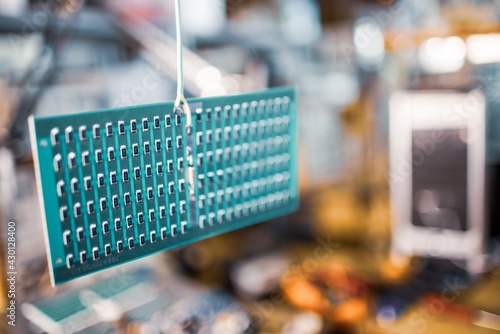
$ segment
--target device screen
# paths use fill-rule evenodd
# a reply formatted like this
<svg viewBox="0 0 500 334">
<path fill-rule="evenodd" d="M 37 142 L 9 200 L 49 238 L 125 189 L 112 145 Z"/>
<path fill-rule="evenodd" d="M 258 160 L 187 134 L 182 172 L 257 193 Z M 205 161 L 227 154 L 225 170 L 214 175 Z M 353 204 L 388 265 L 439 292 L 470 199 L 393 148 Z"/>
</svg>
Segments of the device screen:
<svg viewBox="0 0 500 334">
<path fill-rule="evenodd" d="M 466 231 L 467 225 L 467 129 L 432 129 L 430 130 L 413 130 L 412 135 L 412 165 L 413 169 L 412 178 L 412 225 L 435 228 Z"/>
<path fill-rule="evenodd" d="M 488 166 L 489 178 L 487 185 L 488 185 L 487 191 L 488 191 L 489 221 L 489 231 L 488 235 L 490 240 L 493 244 L 493 248 L 498 247 L 497 244 L 500 245 L 500 163 L 497 162 Z"/>
</svg>

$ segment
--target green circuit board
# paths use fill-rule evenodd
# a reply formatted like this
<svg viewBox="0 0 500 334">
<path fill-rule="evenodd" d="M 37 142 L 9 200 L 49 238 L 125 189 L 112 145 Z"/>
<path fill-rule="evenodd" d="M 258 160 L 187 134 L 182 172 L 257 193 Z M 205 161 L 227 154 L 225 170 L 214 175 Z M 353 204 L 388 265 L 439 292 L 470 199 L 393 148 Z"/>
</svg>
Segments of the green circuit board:
<svg viewBox="0 0 500 334">
<path fill-rule="evenodd" d="M 175 114 L 173 102 L 41 118 L 31 118 L 30 123 L 33 153 L 46 236 L 48 260 L 54 285 L 154 253 L 188 244 L 206 238 L 291 213 L 298 208 L 297 102 L 294 88 L 278 88 L 259 92 L 230 96 L 192 99 L 188 100 L 192 115 L 192 128 L 188 131 L 186 125 L 186 115 Z"/>
</svg>

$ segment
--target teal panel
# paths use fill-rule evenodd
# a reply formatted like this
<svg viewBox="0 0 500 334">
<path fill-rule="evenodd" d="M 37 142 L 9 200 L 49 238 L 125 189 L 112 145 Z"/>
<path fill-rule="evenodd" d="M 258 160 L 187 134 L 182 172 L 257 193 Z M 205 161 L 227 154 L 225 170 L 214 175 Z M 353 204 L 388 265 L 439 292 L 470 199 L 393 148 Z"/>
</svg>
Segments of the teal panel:
<svg viewBox="0 0 500 334">
<path fill-rule="evenodd" d="M 44 215 L 48 258 L 54 285 L 154 253 L 188 244 L 206 238 L 291 213 L 298 208 L 297 104 L 294 88 L 279 88 L 265 91 L 232 96 L 193 99 L 187 100 L 192 111 L 193 131 L 186 131 L 186 117 L 173 114 L 173 102 L 34 119 L 30 120 L 32 144 L 42 209 Z"/>
</svg>

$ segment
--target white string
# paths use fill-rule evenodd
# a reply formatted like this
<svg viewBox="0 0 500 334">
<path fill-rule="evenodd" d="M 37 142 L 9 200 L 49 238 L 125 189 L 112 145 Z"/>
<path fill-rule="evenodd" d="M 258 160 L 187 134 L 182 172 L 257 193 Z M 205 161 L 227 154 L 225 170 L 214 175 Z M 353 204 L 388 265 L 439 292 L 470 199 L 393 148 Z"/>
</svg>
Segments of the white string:
<svg viewBox="0 0 500 334">
<path fill-rule="evenodd" d="M 181 19 L 180 0 L 175 0 L 176 35 L 177 49 L 177 95 L 174 106 L 174 113 L 179 114 L 186 114 L 186 132 L 188 140 L 188 144 L 186 148 L 186 157 L 188 166 L 186 169 L 186 178 L 188 182 L 188 189 L 191 200 L 194 200 L 195 174 L 195 170 L 193 164 L 193 158 L 190 144 L 192 140 L 192 121 L 190 108 L 184 96 L 183 59 L 183 48 L 181 28 Z"/>
<path fill-rule="evenodd" d="M 184 95 L 183 71 L 183 53 L 182 42 L 181 23 L 180 0 L 175 0 L 175 8 L 176 30 L 177 52 L 177 96 L 176 105 L 179 105 L 180 100 Z"/>
<path fill-rule="evenodd" d="M 186 127 L 190 132 L 192 124 L 191 117 L 191 112 L 188 104 L 184 96 L 183 63 L 183 48 L 181 28 L 181 17 L 180 0 L 175 0 L 175 7 L 176 29 L 177 55 L 177 95 L 176 100 L 174 105 L 176 109 L 181 108 L 186 116 Z"/>
</svg>

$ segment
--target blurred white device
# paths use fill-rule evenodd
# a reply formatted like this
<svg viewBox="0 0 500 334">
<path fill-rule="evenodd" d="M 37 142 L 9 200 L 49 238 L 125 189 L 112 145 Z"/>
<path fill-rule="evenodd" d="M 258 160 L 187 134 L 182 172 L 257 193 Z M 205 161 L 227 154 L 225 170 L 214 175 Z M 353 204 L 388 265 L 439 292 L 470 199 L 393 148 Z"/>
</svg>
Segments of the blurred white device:
<svg viewBox="0 0 500 334">
<path fill-rule="evenodd" d="M 465 93 L 453 91 L 398 91 L 392 94 L 390 101 L 390 169 L 389 180 L 391 188 L 391 199 L 393 226 L 393 250 L 399 253 L 450 259 L 457 263 L 464 263 L 464 268 L 473 273 L 483 271 L 486 259 L 485 231 L 487 227 L 485 221 L 485 100 L 481 90 L 473 90 Z"/>
</svg>

